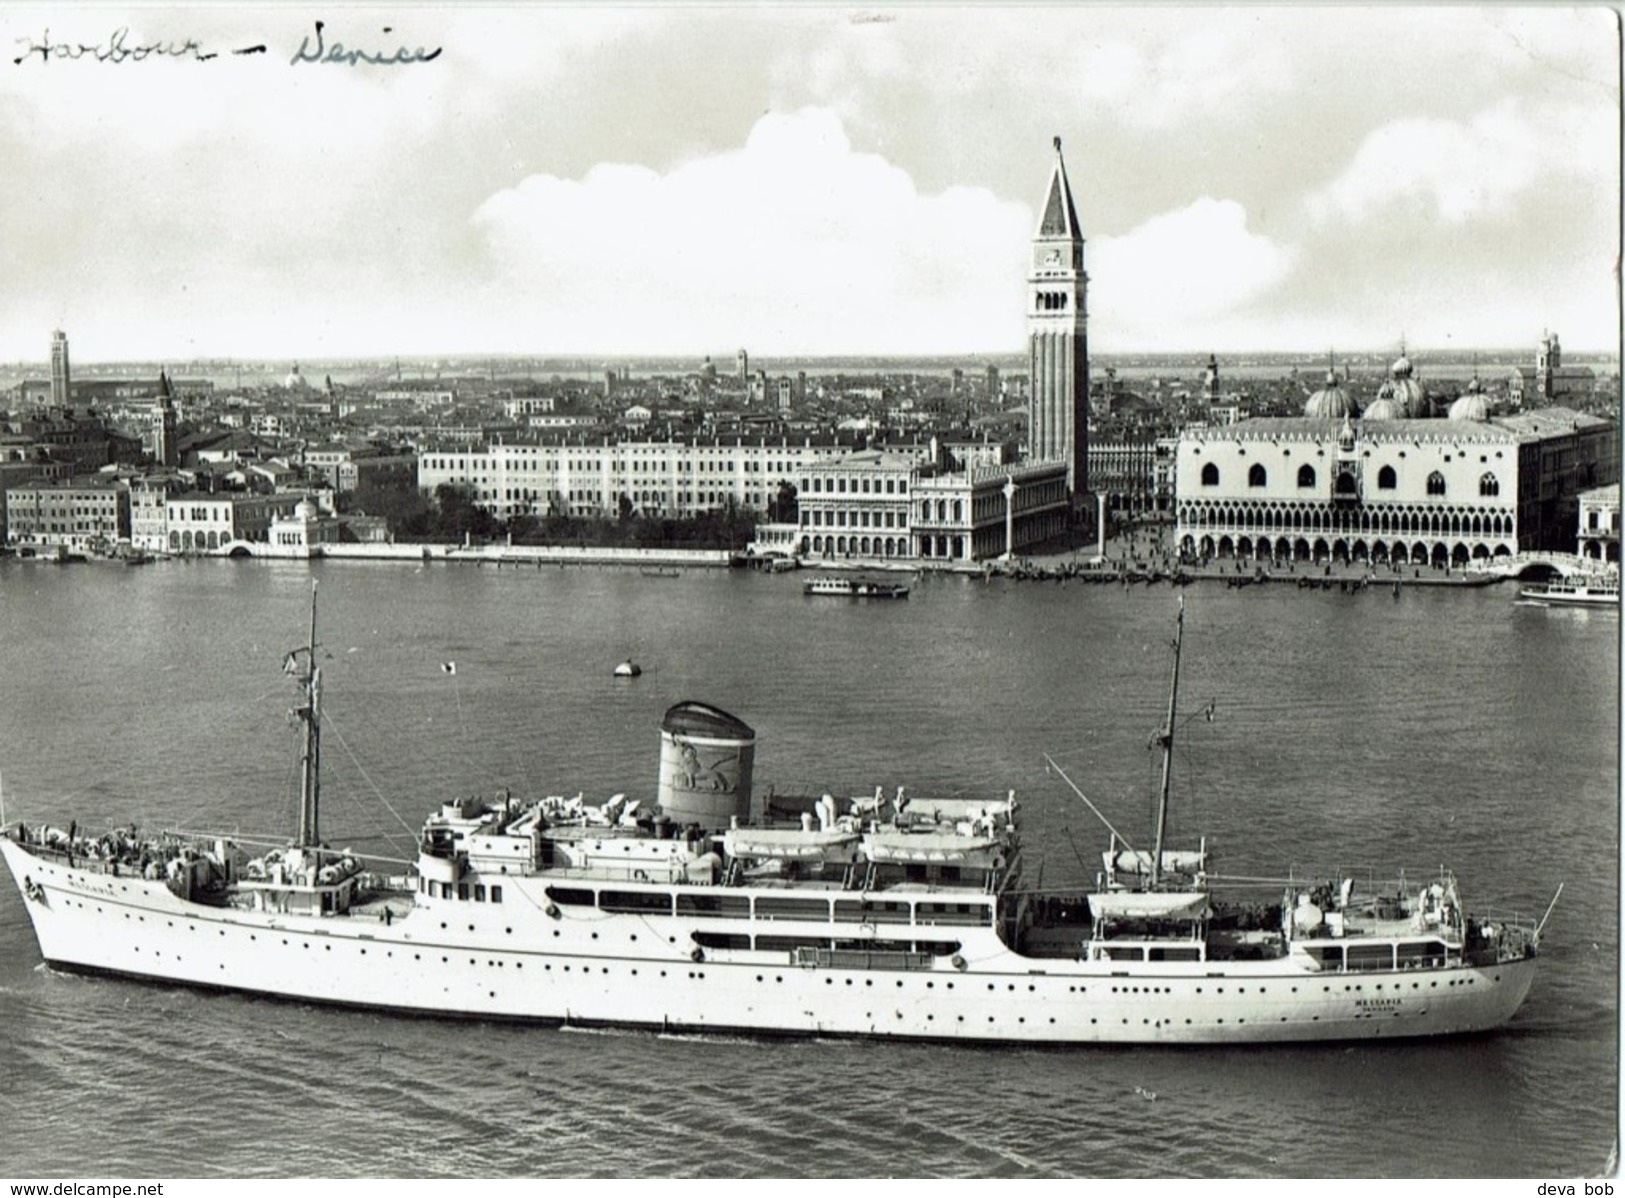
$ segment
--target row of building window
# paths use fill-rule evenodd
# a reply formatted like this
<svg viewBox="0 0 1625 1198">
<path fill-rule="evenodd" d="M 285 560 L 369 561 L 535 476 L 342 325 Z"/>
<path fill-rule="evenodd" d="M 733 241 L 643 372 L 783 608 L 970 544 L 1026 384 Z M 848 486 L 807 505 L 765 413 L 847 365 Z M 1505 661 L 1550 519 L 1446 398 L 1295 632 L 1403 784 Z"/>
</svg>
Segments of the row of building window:
<svg viewBox="0 0 1625 1198">
<path fill-rule="evenodd" d="M 864 477 L 851 480 L 850 494 L 907 494 L 908 485 L 906 479 L 888 477 L 884 479 L 884 490 L 881 485 L 882 480 Z M 827 478 L 820 476 L 814 476 L 808 480 L 809 493 L 848 493 L 848 480 L 844 477 Z"/>
<path fill-rule="evenodd" d="M 890 510 L 874 513 L 864 509 L 849 513 L 843 509 L 830 512 L 812 508 L 806 512 L 808 526 L 816 527 L 827 526 L 833 527 L 902 528 L 907 526 L 903 513 Z"/>
<path fill-rule="evenodd" d="M 1387 511 L 1373 512 L 1329 511 L 1323 508 L 1305 509 L 1212 507 L 1198 505 L 1181 508 L 1179 517 L 1182 527 L 1198 529 L 1258 529 L 1266 531 L 1340 531 L 1390 534 L 1477 535 L 1511 536 L 1515 529 L 1514 517 L 1507 513 L 1459 511 Z"/>
<path fill-rule="evenodd" d="M 1441 472 L 1435 471 L 1429 474 L 1426 485 L 1428 496 L 1443 496 L 1446 492 L 1446 480 Z M 1397 488 L 1397 474 L 1393 467 L 1385 465 L 1378 471 L 1377 484 L 1379 489 L 1392 490 Z M 1494 473 L 1485 473 L 1479 479 L 1479 492 L 1481 496 L 1491 497 L 1499 495 L 1499 483 Z M 1256 488 L 1267 486 L 1268 480 L 1266 468 L 1261 464 L 1250 465 L 1248 473 L 1248 486 Z M 1297 485 L 1301 488 L 1312 488 L 1316 486 L 1317 474 L 1312 466 L 1305 464 L 1297 471 Z M 1215 463 L 1210 462 L 1203 465 L 1201 480 L 1203 486 L 1219 486 L 1221 472 Z"/>
</svg>

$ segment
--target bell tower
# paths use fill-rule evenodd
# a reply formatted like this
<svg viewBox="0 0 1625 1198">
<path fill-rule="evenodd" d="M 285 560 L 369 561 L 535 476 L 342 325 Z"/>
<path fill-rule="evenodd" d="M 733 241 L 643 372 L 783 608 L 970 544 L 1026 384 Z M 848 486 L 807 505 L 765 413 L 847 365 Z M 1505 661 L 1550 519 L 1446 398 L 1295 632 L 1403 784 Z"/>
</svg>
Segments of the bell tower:
<svg viewBox="0 0 1625 1198">
<path fill-rule="evenodd" d="M 1087 491 L 1087 425 L 1089 405 L 1089 365 L 1087 347 L 1087 275 L 1084 268 L 1084 244 L 1061 151 L 1061 138 L 1054 138 L 1055 160 L 1032 249 L 1028 288 L 1027 322 L 1029 342 L 1030 416 L 1026 457 L 1032 461 L 1064 461 L 1067 465 L 1068 488 L 1075 502 Z"/>
</svg>

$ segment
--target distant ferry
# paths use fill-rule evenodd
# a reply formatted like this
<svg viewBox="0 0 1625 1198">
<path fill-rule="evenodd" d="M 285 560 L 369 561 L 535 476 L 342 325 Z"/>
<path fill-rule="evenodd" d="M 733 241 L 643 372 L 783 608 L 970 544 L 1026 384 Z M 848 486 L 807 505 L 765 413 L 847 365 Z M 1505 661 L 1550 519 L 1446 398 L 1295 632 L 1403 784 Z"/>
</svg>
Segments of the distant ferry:
<svg viewBox="0 0 1625 1198">
<path fill-rule="evenodd" d="M 910 589 L 907 583 L 878 580 L 866 578 L 820 577 L 804 583 L 804 594 L 815 595 L 862 598 L 897 599 L 907 598 Z"/>
<path fill-rule="evenodd" d="M 1520 599 L 1551 606 L 1610 607 L 1618 608 L 1620 599 L 1620 586 L 1618 575 L 1593 575 L 1561 578 L 1520 589 Z"/>
</svg>

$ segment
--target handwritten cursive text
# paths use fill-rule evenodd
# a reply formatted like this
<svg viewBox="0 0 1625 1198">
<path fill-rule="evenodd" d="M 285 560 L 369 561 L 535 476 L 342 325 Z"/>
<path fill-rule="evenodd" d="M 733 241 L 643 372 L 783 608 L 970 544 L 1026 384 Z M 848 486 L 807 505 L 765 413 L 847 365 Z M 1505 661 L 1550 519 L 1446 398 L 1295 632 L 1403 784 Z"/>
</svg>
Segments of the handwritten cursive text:
<svg viewBox="0 0 1625 1198">
<path fill-rule="evenodd" d="M 315 46 L 311 48 L 309 35 L 302 39 L 299 49 L 290 61 L 290 66 L 305 63 L 327 63 L 353 66 L 362 63 L 384 66 L 399 65 L 432 61 L 441 55 L 443 46 L 427 52 L 421 45 L 412 51 L 401 45 L 393 54 L 357 49 L 346 49 L 342 43 L 335 41 L 330 47 L 325 44 L 324 33 L 325 23 L 319 20 L 314 22 Z M 386 34 L 393 33 L 392 27 L 385 26 L 382 31 Z"/>
<path fill-rule="evenodd" d="M 64 60 L 91 59 L 98 62 L 118 64 L 143 61 L 153 57 L 189 58 L 202 62 L 219 57 L 216 52 L 205 52 L 199 42 L 191 38 L 180 41 L 131 42 L 129 27 L 121 25 L 105 42 L 91 43 L 52 42 L 48 27 L 39 39 L 17 38 L 16 42 L 27 45 L 24 52 L 13 60 L 15 65 L 20 65 L 37 55 L 42 63 L 55 59 Z M 264 51 L 264 46 L 233 51 L 236 55 Z"/>
</svg>

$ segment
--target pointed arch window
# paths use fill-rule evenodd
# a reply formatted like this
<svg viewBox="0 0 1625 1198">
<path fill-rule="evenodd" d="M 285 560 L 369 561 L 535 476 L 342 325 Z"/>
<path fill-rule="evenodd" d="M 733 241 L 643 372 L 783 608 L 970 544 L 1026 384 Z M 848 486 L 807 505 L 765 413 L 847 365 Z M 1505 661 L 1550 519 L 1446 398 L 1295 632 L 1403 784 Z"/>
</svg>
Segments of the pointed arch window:
<svg viewBox="0 0 1625 1198">
<path fill-rule="evenodd" d="M 1297 485 L 1301 488 L 1313 488 L 1316 484 L 1316 472 L 1310 464 L 1303 464 L 1297 474 Z"/>
<path fill-rule="evenodd" d="M 1499 495 L 1499 484 L 1495 474 L 1486 472 L 1479 480 L 1479 492 L 1482 497 L 1494 497 Z"/>
<path fill-rule="evenodd" d="M 1393 466 L 1385 465 L 1380 470 L 1378 474 L 1378 489 L 1383 490 L 1394 490 L 1397 485 L 1397 476 Z"/>
<path fill-rule="evenodd" d="M 1443 496 L 1446 492 L 1446 483 L 1442 472 L 1435 471 L 1429 474 L 1426 485 L 1426 491 L 1428 496 Z"/>
<path fill-rule="evenodd" d="M 1204 465 L 1201 474 L 1201 482 L 1203 486 L 1218 486 L 1220 479 L 1219 469 L 1215 463 L 1209 462 Z"/>
</svg>

